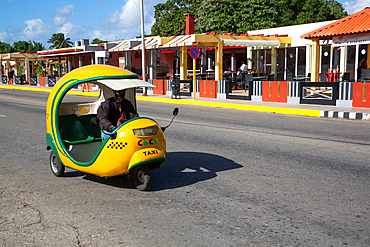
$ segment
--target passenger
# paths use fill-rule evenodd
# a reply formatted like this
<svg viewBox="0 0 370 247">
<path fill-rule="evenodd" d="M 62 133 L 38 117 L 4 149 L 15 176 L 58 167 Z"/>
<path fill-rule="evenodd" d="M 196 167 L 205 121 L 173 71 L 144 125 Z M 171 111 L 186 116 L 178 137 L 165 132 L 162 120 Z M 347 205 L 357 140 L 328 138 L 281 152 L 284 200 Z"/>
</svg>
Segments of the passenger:
<svg viewBox="0 0 370 247">
<path fill-rule="evenodd" d="M 99 126 L 102 130 L 102 139 L 104 140 L 109 137 L 109 134 L 116 128 L 126 121 L 140 116 L 138 114 L 129 100 L 125 99 L 126 90 L 121 90 L 119 91 L 114 91 L 114 97 L 109 98 L 100 105 L 97 112 L 97 116 L 99 120 Z"/>
</svg>

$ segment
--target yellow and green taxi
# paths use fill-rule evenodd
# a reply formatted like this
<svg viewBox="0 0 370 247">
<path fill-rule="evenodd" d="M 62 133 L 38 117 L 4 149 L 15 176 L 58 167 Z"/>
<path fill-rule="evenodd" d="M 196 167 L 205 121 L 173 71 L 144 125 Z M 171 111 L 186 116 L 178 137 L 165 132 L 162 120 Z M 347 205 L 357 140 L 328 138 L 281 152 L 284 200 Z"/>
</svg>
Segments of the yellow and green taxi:
<svg viewBox="0 0 370 247">
<path fill-rule="evenodd" d="M 51 150 L 50 159 L 51 170 L 55 176 L 63 176 L 65 166 L 83 172 L 103 177 L 110 177 L 125 174 L 132 178 L 137 189 L 142 190 L 149 190 L 152 180 L 150 171 L 162 165 L 166 157 L 166 144 L 163 129 L 152 119 L 145 117 L 140 117 L 129 120 L 117 127 L 105 141 L 101 140 L 101 131 L 96 122 L 97 110 L 102 102 L 108 98 L 113 97 L 114 91 L 126 89 L 126 97 L 136 109 L 135 88 L 140 87 L 152 87 L 154 86 L 139 79 L 138 75 L 126 70 L 107 65 L 91 65 L 76 69 L 67 74 L 56 83 L 51 92 L 48 99 L 46 113 L 46 120 L 47 132 L 46 137 L 47 149 Z M 67 93 L 84 83 L 91 83 L 99 87 L 100 94 L 94 101 L 78 102 L 65 101 Z"/>
</svg>

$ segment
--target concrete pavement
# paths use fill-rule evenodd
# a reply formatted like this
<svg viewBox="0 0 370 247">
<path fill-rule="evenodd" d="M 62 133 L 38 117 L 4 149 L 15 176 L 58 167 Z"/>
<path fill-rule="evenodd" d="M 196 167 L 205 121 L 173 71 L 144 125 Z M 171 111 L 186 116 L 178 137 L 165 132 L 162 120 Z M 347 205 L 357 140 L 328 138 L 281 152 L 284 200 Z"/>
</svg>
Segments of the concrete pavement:
<svg viewBox="0 0 370 247">
<path fill-rule="evenodd" d="M 191 97 L 182 96 L 181 99 L 173 99 L 169 96 L 163 95 L 154 95 L 142 96 L 138 93 L 137 100 L 142 101 L 159 102 L 164 103 L 181 104 L 203 106 L 252 111 L 273 113 L 297 115 L 316 117 L 337 118 L 363 120 L 370 120 L 370 108 L 345 107 L 321 105 L 276 103 L 248 101 L 244 100 L 222 99 L 198 98 L 195 100 Z M 46 92 L 50 92 L 53 88 L 46 87 L 23 85 L 11 85 L 1 84 L 0 89 L 8 89 L 32 91 Z M 89 96 L 99 96 L 97 91 L 82 92 L 80 89 L 73 89 L 71 94 Z"/>
</svg>

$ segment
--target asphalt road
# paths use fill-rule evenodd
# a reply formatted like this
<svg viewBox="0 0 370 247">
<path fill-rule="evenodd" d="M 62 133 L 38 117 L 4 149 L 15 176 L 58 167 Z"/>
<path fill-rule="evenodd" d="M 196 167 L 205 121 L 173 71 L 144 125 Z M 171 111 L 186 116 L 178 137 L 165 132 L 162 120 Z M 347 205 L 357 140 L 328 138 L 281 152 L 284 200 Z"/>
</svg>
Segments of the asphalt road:
<svg viewBox="0 0 370 247">
<path fill-rule="evenodd" d="M 59 178 L 53 176 L 48 165 L 49 152 L 45 147 L 45 105 L 48 94 L 43 93 L 0 90 L 0 246 L 370 246 L 370 167 L 369 163 L 370 139 L 370 124 L 366 121 L 313 118 L 181 105 L 179 114 L 170 128 L 166 130 L 168 153 L 167 160 L 161 168 L 153 171 L 153 184 L 149 192 L 137 191 L 126 177 L 103 179 L 66 168 L 65 177 Z M 156 119 L 162 126 L 169 123 L 174 105 L 166 104 L 138 102 L 139 114 Z"/>
</svg>

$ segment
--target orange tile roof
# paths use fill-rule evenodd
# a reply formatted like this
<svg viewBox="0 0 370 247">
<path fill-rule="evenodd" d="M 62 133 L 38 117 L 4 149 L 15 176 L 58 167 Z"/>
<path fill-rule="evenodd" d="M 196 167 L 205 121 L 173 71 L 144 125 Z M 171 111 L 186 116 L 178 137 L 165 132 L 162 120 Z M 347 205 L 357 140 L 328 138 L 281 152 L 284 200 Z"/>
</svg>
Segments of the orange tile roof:
<svg viewBox="0 0 370 247">
<path fill-rule="evenodd" d="M 370 32 L 370 8 L 366 6 L 366 8 L 358 12 L 343 18 L 339 20 L 327 25 L 307 33 L 301 36 L 301 38 L 312 39 L 324 39 L 331 38 L 337 36 L 341 36 L 353 34 L 364 33 Z"/>
</svg>

